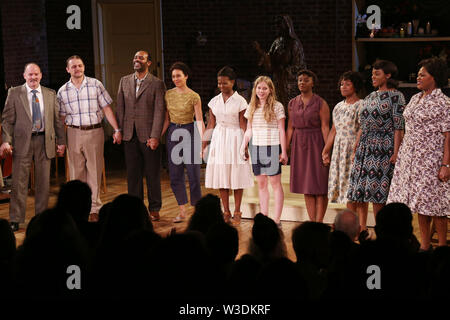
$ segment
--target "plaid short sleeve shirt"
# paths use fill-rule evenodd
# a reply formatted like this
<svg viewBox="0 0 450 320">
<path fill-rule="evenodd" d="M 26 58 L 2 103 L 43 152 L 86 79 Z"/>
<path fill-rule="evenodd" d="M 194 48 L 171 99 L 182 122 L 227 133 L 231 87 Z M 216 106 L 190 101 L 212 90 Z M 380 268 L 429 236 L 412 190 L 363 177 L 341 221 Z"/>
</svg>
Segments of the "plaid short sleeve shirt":
<svg viewBox="0 0 450 320">
<path fill-rule="evenodd" d="M 79 89 L 76 88 L 70 80 L 59 89 L 57 94 L 60 116 L 65 116 L 65 121 L 66 125 L 84 126 L 85 125 L 94 125 L 100 123 L 103 118 L 103 114 L 102 109 L 106 106 L 112 104 L 112 99 L 101 82 L 99 80 L 85 76 L 85 77 Z"/>
</svg>

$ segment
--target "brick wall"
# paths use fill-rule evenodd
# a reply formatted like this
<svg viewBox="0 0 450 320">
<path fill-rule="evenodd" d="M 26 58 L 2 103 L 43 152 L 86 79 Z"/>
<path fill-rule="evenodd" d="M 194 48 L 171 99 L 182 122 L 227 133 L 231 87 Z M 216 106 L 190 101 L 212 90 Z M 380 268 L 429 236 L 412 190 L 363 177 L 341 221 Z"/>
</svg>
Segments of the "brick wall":
<svg viewBox="0 0 450 320">
<path fill-rule="evenodd" d="M 85 60 L 87 75 L 94 75 L 94 66 L 91 9 L 89 0 L 15 0 L 13 1 L 4 1 L 1 9 L 2 19 L 2 30 L 5 80 L 8 86 L 15 86 L 23 83 L 23 67 L 27 62 L 36 61 L 41 67 L 43 75 L 42 84 L 57 89 L 69 78 L 65 70 L 65 59 L 71 55 L 78 54 Z M 81 10 L 81 30 L 68 30 L 66 26 L 67 15 L 66 11 L 67 7 L 73 4 L 80 6 Z"/>
<path fill-rule="evenodd" d="M 217 71 L 226 64 L 232 65 L 238 73 L 239 77 L 252 81 L 257 76 L 265 72 L 256 65 L 256 56 L 252 48 L 252 41 L 257 40 L 263 49 L 267 51 L 275 37 L 272 27 L 273 17 L 278 14 L 289 14 L 294 22 L 295 32 L 303 43 L 306 63 L 310 69 L 317 73 L 320 83 L 316 91 L 332 106 L 342 99 L 336 87 L 340 74 L 352 68 L 351 28 L 352 20 L 352 8 L 351 1 L 343 0 L 284 0 L 280 1 L 266 0 L 231 0 L 227 1 L 215 0 L 190 0 L 188 1 L 162 1 L 162 13 L 164 48 L 165 76 L 167 87 L 173 87 L 168 73 L 170 66 L 176 59 L 188 63 L 192 70 L 192 76 L 189 85 L 201 95 L 204 106 L 209 101 L 215 88 Z M 195 37 L 198 31 L 207 36 L 208 41 L 204 47 L 196 45 Z"/>
<path fill-rule="evenodd" d="M 228 64 L 234 67 L 241 78 L 252 80 L 264 71 L 256 65 L 256 55 L 252 48 L 252 41 L 258 41 L 264 50 L 268 50 L 275 37 L 272 27 L 273 16 L 285 13 L 290 15 L 294 23 L 295 30 L 303 44 L 306 62 L 309 68 L 318 74 L 320 83 L 316 91 L 332 106 L 341 99 L 336 87 L 336 83 L 341 72 L 351 69 L 351 1 L 345 0 L 258 0 L 187 0 L 161 0 L 166 84 L 172 87 L 168 71 L 171 64 L 178 59 L 189 64 L 193 71 L 190 86 L 200 94 L 205 104 L 212 96 L 216 86 L 216 73 L 223 66 Z M 65 59 L 72 54 L 79 54 L 85 61 L 87 75 L 94 75 L 94 65 L 91 12 L 90 0 L 17 0 L 4 2 L 2 12 L 5 77 L 8 85 L 17 85 L 23 83 L 22 71 L 24 63 L 33 60 L 41 65 L 43 73 L 42 83 L 57 88 L 69 78 L 65 70 Z M 72 4 L 81 6 L 81 30 L 67 30 L 66 25 L 66 7 Z M 197 46 L 195 39 L 199 30 L 208 37 L 208 41 L 204 47 Z"/>
<path fill-rule="evenodd" d="M 42 84 L 48 84 L 48 78 L 47 40 L 45 19 L 41 18 L 45 16 L 45 4 L 44 0 L 16 0 L 12 1 L 3 1 L 1 15 L 2 13 L 2 25 L 4 68 L 5 80 L 8 86 L 16 86 L 24 83 L 23 74 L 23 68 L 25 64 L 31 61 L 38 63 L 41 67 L 43 75 Z"/>
<path fill-rule="evenodd" d="M 95 67 L 93 41 L 92 21 L 91 0 L 46 0 L 46 13 L 48 44 L 49 78 L 50 85 L 54 87 L 58 88 L 71 77 L 66 71 L 66 59 L 75 54 L 80 56 L 83 60 L 85 64 L 85 75 L 95 77 Z M 71 15 L 66 13 L 67 7 L 71 5 L 78 5 L 81 10 L 81 30 L 75 29 L 69 30 L 66 25 L 67 18 Z"/>
</svg>

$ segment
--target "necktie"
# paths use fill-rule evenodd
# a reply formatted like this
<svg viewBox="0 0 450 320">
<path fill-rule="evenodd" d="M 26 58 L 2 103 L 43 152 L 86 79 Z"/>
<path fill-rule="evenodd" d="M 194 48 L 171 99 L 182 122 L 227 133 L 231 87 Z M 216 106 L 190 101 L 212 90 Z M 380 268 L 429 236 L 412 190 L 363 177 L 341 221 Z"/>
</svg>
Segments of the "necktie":
<svg viewBox="0 0 450 320">
<path fill-rule="evenodd" d="M 36 94 L 38 90 L 32 90 L 31 92 L 33 93 L 32 100 L 32 111 L 33 131 L 40 131 L 42 127 L 42 119 L 40 107 L 39 100 Z"/>
<path fill-rule="evenodd" d="M 136 97 L 137 97 L 139 90 L 139 89 L 141 85 L 144 80 L 145 79 L 137 79 L 136 88 Z"/>
</svg>

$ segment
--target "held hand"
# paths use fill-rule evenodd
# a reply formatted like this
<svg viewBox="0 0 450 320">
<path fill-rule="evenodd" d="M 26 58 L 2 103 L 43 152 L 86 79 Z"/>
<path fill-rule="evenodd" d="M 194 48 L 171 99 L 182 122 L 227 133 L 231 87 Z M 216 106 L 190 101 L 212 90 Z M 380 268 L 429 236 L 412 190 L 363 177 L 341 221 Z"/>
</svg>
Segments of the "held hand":
<svg viewBox="0 0 450 320">
<path fill-rule="evenodd" d="M 147 138 L 147 142 L 146 146 L 151 148 L 151 150 L 156 150 L 156 149 L 159 145 L 159 139 L 155 138 L 149 138 L 148 140 Z"/>
<path fill-rule="evenodd" d="M 248 160 L 249 157 L 248 152 L 248 146 L 246 146 L 242 145 L 240 149 L 240 155 L 242 159 L 247 160 Z"/>
<path fill-rule="evenodd" d="M 121 144 L 122 139 L 122 135 L 121 131 L 116 131 L 115 133 L 114 131 L 113 138 L 113 143 L 116 144 Z"/>
<path fill-rule="evenodd" d="M 280 162 L 284 165 L 286 165 L 288 161 L 288 158 L 287 153 L 281 153 L 279 157 L 279 162 Z"/>
<path fill-rule="evenodd" d="M 324 167 L 325 166 L 329 166 L 331 161 L 330 160 L 329 156 L 327 154 L 324 159 L 324 156 L 322 159 Z"/>
<path fill-rule="evenodd" d="M 12 155 L 13 148 L 8 142 L 4 142 L 0 147 L 0 154 L 3 158 L 3 156 Z"/>
<path fill-rule="evenodd" d="M 207 150 L 208 146 L 204 146 L 200 153 L 201 160 L 202 158 L 206 163 L 206 159 L 205 159 L 207 154 Z"/>
<path fill-rule="evenodd" d="M 397 153 L 395 153 L 391 156 L 390 161 L 392 164 L 395 164 L 397 160 Z"/>
<path fill-rule="evenodd" d="M 328 166 L 330 164 L 330 160 L 329 153 L 325 152 L 322 152 L 322 159 L 324 166 Z"/>
<path fill-rule="evenodd" d="M 449 168 L 442 166 L 439 171 L 438 176 L 439 180 L 443 182 L 448 182 L 450 178 L 450 168 Z"/>
<path fill-rule="evenodd" d="M 65 145 L 57 145 L 57 153 L 59 156 L 63 156 L 65 151 Z"/>
</svg>

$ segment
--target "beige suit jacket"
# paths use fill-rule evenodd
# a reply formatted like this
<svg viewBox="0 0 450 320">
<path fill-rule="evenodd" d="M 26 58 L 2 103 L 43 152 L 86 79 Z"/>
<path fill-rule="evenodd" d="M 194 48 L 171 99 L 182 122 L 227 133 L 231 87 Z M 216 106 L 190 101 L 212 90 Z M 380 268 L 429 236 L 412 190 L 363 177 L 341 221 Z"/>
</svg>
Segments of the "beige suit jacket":
<svg viewBox="0 0 450 320">
<path fill-rule="evenodd" d="M 3 142 L 7 142 L 13 146 L 13 154 L 16 156 L 25 156 L 29 152 L 32 129 L 32 117 L 25 83 L 24 85 L 10 88 L 2 115 L 2 136 Z M 64 128 L 63 124 L 60 120 L 59 115 L 59 108 L 56 99 L 56 94 L 54 90 L 41 86 L 44 103 L 45 146 L 45 149 L 47 158 L 55 158 L 55 149 L 56 143 L 59 145 L 65 145 L 66 143 Z"/>
</svg>

